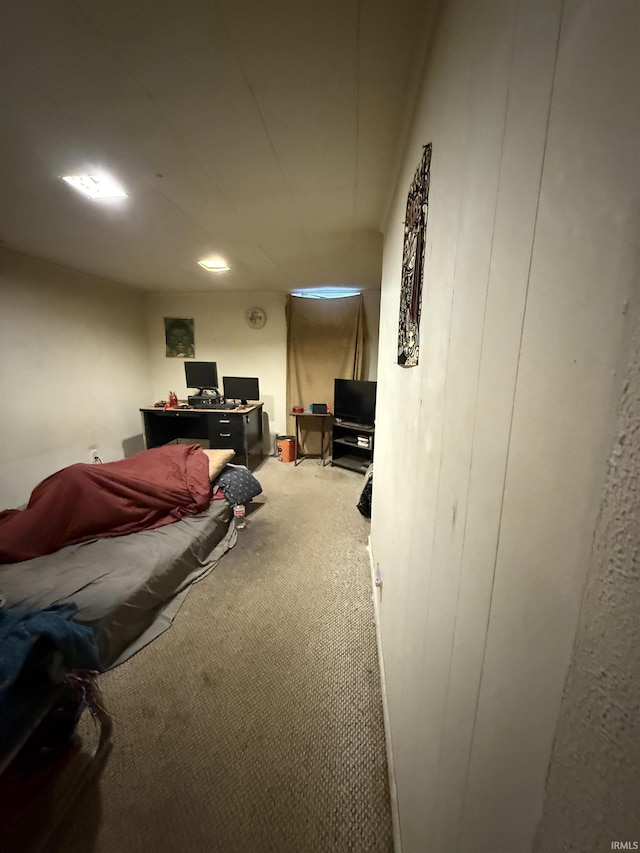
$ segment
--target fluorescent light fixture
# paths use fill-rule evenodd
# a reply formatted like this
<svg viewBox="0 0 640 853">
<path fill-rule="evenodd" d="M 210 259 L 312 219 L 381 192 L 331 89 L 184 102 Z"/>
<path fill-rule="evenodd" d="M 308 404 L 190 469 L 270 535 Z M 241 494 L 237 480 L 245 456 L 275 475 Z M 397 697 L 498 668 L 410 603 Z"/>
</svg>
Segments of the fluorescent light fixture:
<svg viewBox="0 0 640 853">
<path fill-rule="evenodd" d="M 94 200 L 107 200 L 121 198 L 126 198 L 127 194 L 122 186 L 112 177 L 104 173 L 98 174 L 85 174 L 65 176 L 61 179 L 87 197 Z"/>
<path fill-rule="evenodd" d="M 222 272 L 227 271 L 231 268 L 222 258 L 216 257 L 214 258 L 203 259 L 197 262 L 201 267 L 210 272 Z"/>
<path fill-rule="evenodd" d="M 333 299 L 344 298 L 358 295 L 362 292 L 360 288 L 352 287 L 324 286 L 292 290 L 291 295 L 304 298 L 325 299 Z"/>
</svg>

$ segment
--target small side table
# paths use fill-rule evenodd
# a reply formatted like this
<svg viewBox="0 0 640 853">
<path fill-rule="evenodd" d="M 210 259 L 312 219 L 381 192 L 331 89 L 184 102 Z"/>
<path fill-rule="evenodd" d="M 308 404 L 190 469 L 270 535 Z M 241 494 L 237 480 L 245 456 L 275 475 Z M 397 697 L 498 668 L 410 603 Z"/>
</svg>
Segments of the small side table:
<svg viewBox="0 0 640 853">
<path fill-rule="evenodd" d="M 330 435 L 330 430 L 333 418 L 332 413 L 316 414 L 309 412 L 298 413 L 292 412 L 289 415 L 295 418 L 295 455 L 294 464 L 297 465 L 306 458 L 319 458 L 323 467 L 329 463 L 330 459 L 326 459 L 326 447 L 325 434 Z M 321 450 L 320 454 L 299 454 L 300 419 L 321 419 Z M 329 428 L 329 432 L 326 428 L 328 422 Z"/>
</svg>

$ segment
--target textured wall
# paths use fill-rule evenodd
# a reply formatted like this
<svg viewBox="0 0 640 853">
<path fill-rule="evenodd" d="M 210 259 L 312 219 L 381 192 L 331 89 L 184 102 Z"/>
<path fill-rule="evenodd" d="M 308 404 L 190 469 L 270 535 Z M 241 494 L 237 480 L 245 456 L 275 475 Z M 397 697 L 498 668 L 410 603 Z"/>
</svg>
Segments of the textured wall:
<svg viewBox="0 0 640 853">
<path fill-rule="evenodd" d="M 636 842 L 640 844 L 640 332 L 625 384 L 616 439 L 611 457 L 572 662 L 565 690 L 548 781 L 544 813 L 535 853 L 585 852 L 610 850 L 612 841 Z"/>
</svg>

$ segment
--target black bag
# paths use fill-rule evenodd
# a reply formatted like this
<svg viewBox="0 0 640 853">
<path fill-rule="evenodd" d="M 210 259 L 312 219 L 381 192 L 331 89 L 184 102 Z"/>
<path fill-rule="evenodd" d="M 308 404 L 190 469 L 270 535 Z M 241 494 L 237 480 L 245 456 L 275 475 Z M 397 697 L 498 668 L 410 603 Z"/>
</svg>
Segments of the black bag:
<svg viewBox="0 0 640 853">
<path fill-rule="evenodd" d="M 373 465 L 370 465 L 365 476 L 365 484 L 362 490 L 357 506 L 358 509 L 363 516 L 367 518 L 371 517 L 372 492 L 373 480 Z"/>
</svg>

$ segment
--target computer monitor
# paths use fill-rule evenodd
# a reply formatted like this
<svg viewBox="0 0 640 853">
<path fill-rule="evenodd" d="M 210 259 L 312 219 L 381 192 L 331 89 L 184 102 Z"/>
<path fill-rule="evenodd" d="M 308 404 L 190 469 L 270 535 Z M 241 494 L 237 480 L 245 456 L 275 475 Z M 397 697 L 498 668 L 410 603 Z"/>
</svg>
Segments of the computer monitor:
<svg viewBox="0 0 640 853">
<path fill-rule="evenodd" d="M 201 395 L 204 391 L 218 391 L 218 385 L 217 362 L 197 362 L 187 361 L 184 363 L 185 371 L 185 375 L 187 388 L 193 389 L 197 389 Z"/>
<path fill-rule="evenodd" d="M 259 384 L 259 379 L 255 377 L 231 377 L 223 376 L 223 393 L 226 400 L 239 400 L 242 405 L 247 405 L 248 400 L 258 401 L 260 399 Z"/>
</svg>

